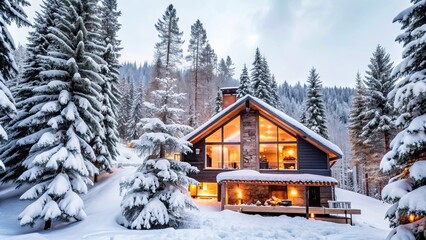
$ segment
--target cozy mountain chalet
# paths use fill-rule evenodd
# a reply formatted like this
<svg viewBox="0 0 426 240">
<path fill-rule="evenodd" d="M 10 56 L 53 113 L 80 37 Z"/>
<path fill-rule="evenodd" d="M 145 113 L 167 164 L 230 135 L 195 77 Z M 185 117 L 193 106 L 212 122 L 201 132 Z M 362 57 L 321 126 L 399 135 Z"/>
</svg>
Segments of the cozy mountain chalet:
<svg viewBox="0 0 426 240">
<path fill-rule="evenodd" d="M 248 95 L 236 100 L 236 88 L 222 88 L 223 98 L 223 110 L 184 138 L 193 144 L 193 152 L 183 156 L 183 160 L 200 169 L 200 173 L 192 176 L 201 183 L 197 186 L 190 186 L 191 196 L 200 198 L 217 197 L 222 203 L 222 207 L 241 204 L 254 205 L 267 205 L 271 202 L 277 205 L 308 206 L 315 207 L 328 206 L 328 201 L 334 200 L 334 186 L 338 183 L 331 175 L 330 167 L 342 156 L 342 151 L 335 145 L 312 131 L 287 115 L 257 98 Z"/>
</svg>

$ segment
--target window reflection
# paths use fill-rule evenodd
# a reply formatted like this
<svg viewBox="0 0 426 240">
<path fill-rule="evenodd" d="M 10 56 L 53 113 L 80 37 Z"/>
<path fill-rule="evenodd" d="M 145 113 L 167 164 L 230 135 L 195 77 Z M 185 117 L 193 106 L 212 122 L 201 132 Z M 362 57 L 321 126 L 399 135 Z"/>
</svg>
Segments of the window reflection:
<svg viewBox="0 0 426 240">
<path fill-rule="evenodd" d="M 241 118 L 237 117 L 230 122 L 224 126 L 223 131 L 224 129 L 224 142 L 240 142 L 240 119 Z"/>
</svg>

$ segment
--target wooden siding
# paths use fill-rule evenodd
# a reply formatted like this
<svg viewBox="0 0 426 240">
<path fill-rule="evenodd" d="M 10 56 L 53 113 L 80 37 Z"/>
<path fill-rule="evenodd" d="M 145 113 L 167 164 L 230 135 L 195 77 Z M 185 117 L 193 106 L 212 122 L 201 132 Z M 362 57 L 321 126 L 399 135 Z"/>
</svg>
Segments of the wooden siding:
<svg viewBox="0 0 426 240">
<path fill-rule="evenodd" d="M 298 149 L 298 162 L 299 170 L 307 171 L 305 172 L 315 174 L 314 171 L 311 172 L 311 170 L 318 170 L 318 169 L 325 170 L 329 169 L 328 155 L 299 136 L 297 139 Z M 327 176 L 331 176 L 331 173 Z"/>
</svg>

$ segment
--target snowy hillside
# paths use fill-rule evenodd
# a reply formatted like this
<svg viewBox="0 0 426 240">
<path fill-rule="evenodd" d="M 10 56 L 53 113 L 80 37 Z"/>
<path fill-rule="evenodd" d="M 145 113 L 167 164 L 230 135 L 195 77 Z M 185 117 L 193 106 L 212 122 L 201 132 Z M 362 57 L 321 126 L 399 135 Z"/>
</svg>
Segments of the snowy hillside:
<svg viewBox="0 0 426 240">
<path fill-rule="evenodd" d="M 351 200 L 353 208 L 362 208 L 362 216 L 354 216 L 355 226 L 303 219 L 299 217 L 293 218 L 285 216 L 273 217 L 265 217 L 257 215 L 249 215 L 228 211 L 219 212 L 219 204 L 214 200 L 197 200 L 200 211 L 194 213 L 198 222 L 193 224 L 195 229 L 176 230 L 172 229 L 141 231 L 126 229 L 116 223 L 116 218 L 120 211 L 119 182 L 121 178 L 130 174 L 135 170 L 135 166 L 125 166 L 119 169 L 114 169 L 114 173 L 101 175 L 99 183 L 90 189 L 88 193 L 83 198 L 88 216 L 86 220 L 61 227 L 57 225 L 52 229 L 47 231 L 37 231 L 28 227 L 21 228 L 16 216 L 26 206 L 25 202 L 17 200 L 22 191 L 12 192 L 10 188 L 4 187 L 0 189 L 0 202 L 2 206 L 0 213 L 0 239 L 115 239 L 145 239 L 149 238 L 164 239 L 248 239 L 313 239 L 383 239 L 389 231 L 386 222 L 383 217 L 388 205 L 374 199 L 355 193 L 340 189 L 336 189 L 336 193 L 339 200 Z M 133 162 L 137 161 L 137 157 L 131 149 L 122 146 L 120 159 Z"/>
</svg>

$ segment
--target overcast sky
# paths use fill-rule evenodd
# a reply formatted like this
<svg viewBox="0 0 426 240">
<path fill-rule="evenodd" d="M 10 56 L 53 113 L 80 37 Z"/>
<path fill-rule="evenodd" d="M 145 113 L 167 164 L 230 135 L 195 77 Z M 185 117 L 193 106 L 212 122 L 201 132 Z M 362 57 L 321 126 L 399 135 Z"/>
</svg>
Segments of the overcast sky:
<svg viewBox="0 0 426 240">
<path fill-rule="evenodd" d="M 259 46 L 261 53 L 267 58 L 271 70 L 279 83 L 286 80 L 292 84 L 306 81 L 309 69 L 314 66 L 318 71 L 325 86 L 354 86 L 355 75 L 358 70 L 364 74 L 373 51 L 379 43 L 384 46 L 394 62 L 398 64 L 401 59 L 402 46 L 393 40 L 400 32 L 400 24 L 392 23 L 392 19 L 401 11 L 410 5 L 408 0 L 300 0 L 179 0 L 175 1 L 155 0 L 118 0 L 122 15 L 120 19 L 122 27 L 119 33 L 123 48 L 121 62 L 128 61 L 140 63 L 153 61 L 154 45 L 158 40 L 154 25 L 171 2 L 177 10 L 180 30 L 184 32 L 184 54 L 187 54 L 187 45 L 190 33 L 190 27 L 198 18 L 203 23 L 209 41 L 220 59 L 229 55 L 235 63 L 236 71 L 235 77 L 239 78 L 243 64 L 247 64 L 250 69 L 254 58 L 255 49 Z M 18 29 L 13 25 L 9 30 L 17 43 L 25 44 L 29 28 Z M 25 9 L 32 21 L 34 13 L 40 9 L 41 0 L 30 0 L 32 6 Z"/>
</svg>

